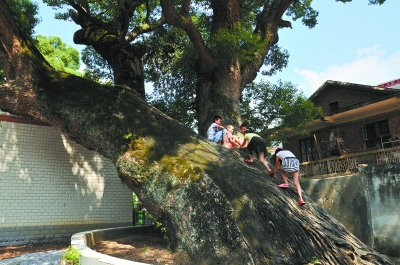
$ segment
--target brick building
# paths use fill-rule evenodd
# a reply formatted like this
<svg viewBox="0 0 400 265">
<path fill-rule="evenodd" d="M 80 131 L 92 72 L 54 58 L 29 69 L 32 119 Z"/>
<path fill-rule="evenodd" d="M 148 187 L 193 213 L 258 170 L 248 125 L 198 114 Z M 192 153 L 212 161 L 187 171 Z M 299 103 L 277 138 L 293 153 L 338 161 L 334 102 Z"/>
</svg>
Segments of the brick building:
<svg viewBox="0 0 400 265">
<path fill-rule="evenodd" d="M 293 135 L 289 137 L 283 147 L 294 152 L 296 156 L 300 158 L 301 162 L 314 161 L 334 156 L 340 156 L 352 153 L 369 150 L 387 148 L 400 145 L 400 90 L 397 89 L 333 81 L 326 81 L 309 99 L 322 109 L 324 116 L 307 125 L 308 135 Z"/>
<path fill-rule="evenodd" d="M 0 113 L 0 246 L 40 242 L 49 242 L 60 239 L 70 239 L 71 235 L 78 232 L 94 229 L 132 225 L 132 191 L 120 181 L 114 165 L 98 153 L 91 151 L 69 139 L 53 128 L 26 118 L 13 116 Z"/>
</svg>

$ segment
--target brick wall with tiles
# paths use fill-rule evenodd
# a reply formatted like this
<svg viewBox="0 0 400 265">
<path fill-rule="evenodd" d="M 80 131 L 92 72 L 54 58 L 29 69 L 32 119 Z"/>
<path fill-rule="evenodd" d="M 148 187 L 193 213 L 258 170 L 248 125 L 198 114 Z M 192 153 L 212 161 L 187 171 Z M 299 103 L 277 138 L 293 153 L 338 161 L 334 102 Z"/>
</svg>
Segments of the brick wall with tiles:
<svg viewBox="0 0 400 265">
<path fill-rule="evenodd" d="M 19 244 L 43 242 L 49 242 L 62 239 L 69 239 L 73 233 L 94 229 L 132 225 L 132 191 L 120 181 L 114 165 L 98 153 L 91 151 L 69 139 L 53 128 L 24 118 L 1 114 L 0 143 L 0 246 Z"/>
</svg>

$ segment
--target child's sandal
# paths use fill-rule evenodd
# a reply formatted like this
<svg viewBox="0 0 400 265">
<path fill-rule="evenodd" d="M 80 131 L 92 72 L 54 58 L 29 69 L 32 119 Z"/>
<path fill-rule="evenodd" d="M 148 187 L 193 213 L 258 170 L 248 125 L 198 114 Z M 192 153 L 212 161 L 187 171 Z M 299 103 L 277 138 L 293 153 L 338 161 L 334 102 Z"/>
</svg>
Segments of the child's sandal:
<svg viewBox="0 0 400 265">
<path fill-rule="evenodd" d="M 299 202 L 298 200 L 298 205 L 301 206 L 302 206 L 307 203 L 302 200 L 300 200 Z"/>
<path fill-rule="evenodd" d="M 248 159 L 244 159 L 244 162 L 249 165 L 252 165 L 253 163 L 253 161 L 249 161 Z"/>
<path fill-rule="evenodd" d="M 290 188 L 289 187 L 289 185 L 284 183 L 280 184 L 279 183 L 278 187 L 284 189 Z"/>
</svg>

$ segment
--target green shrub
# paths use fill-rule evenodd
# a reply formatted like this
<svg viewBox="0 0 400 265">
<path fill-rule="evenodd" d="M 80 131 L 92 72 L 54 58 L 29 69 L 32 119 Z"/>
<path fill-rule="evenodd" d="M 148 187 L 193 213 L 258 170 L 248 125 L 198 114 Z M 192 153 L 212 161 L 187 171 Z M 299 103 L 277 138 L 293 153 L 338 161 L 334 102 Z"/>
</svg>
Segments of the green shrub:
<svg viewBox="0 0 400 265">
<path fill-rule="evenodd" d="M 69 246 L 66 250 L 62 256 L 60 260 L 65 260 L 69 261 L 70 264 L 76 265 L 80 265 L 79 259 L 81 255 L 80 254 L 78 251 L 78 250 L 71 246 Z"/>
</svg>

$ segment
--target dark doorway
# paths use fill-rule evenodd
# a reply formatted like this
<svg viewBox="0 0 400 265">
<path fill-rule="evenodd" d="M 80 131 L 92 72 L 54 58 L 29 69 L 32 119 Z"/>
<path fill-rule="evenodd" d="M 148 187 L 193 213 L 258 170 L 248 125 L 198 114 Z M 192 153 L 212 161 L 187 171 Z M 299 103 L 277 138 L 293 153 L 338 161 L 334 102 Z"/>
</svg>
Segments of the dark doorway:
<svg viewBox="0 0 400 265">
<path fill-rule="evenodd" d="M 389 141 L 390 135 L 388 123 L 388 121 L 386 120 L 376 122 L 372 123 L 363 125 L 363 133 L 364 139 L 366 142 L 366 147 L 369 148 L 376 148 L 381 149 L 382 147 L 382 143 L 387 142 Z M 383 145 L 383 148 L 387 148 L 391 147 L 391 143 L 387 143 Z"/>
</svg>

